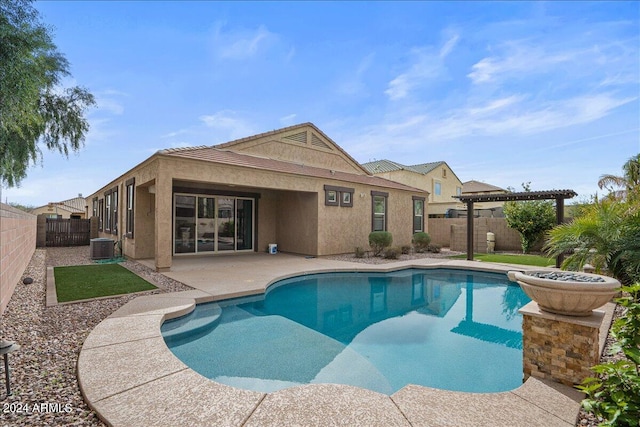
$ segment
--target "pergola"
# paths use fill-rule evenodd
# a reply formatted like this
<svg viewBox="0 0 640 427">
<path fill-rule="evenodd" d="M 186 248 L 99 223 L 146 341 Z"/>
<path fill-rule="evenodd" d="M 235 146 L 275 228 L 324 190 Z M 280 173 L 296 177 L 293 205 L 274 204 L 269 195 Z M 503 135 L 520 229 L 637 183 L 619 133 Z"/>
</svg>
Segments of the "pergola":
<svg viewBox="0 0 640 427">
<path fill-rule="evenodd" d="M 561 224 L 564 220 L 564 199 L 574 198 L 578 194 L 572 190 L 553 190 L 549 191 L 518 192 L 514 193 L 502 193 L 475 195 L 470 195 L 452 196 L 467 204 L 467 260 L 473 260 L 474 236 L 474 223 L 473 206 L 475 202 L 496 202 L 519 201 L 544 200 L 556 200 L 556 212 L 557 224 Z M 560 267 L 562 260 L 560 256 L 556 260 L 556 267 Z"/>
</svg>

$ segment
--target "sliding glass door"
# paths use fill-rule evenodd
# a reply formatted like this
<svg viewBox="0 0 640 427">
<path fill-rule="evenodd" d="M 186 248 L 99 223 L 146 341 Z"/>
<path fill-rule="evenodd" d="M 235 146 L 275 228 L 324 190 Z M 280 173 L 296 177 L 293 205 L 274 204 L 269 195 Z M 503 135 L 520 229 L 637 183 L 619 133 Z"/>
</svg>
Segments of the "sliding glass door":
<svg viewBox="0 0 640 427">
<path fill-rule="evenodd" d="M 236 246 L 236 250 L 248 250 L 253 249 L 253 219 L 254 221 L 253 212 L 253 199 L 237 199 L 236 213 L 237 225 L 236 229 L 237 233 Z"/>
<path fill-rule="evenodd" d="M 197 232 L 197 252 L 213 252 L 215 248 L 215 198 L 207 197 L 198 197 L 198 209 Z"/>
<path fill-rule="evenodd" d="M 218 196 L 205 196 L 182 194 L 175 194 L 174 199 L 174 254 L 199 253 L 217 253 L 253 250 L 254 232 L 254 200 L 249 198 Z"/>
<path fill-rule="evenodd" d="M 217 250 L 221 252 L 226 251 L 234 251 L 235 235 L 235 198 L 218 198 L 217 248 Z"/>
<path fill-rule="evenodd" d="M 192 196 L 176 195 L 174 205 L 175 214 L 174 218 L 174 253 L 195 253 L 196 249 L 195 242 L 196 233 L 195 235 L 196 226 L 195 215 L 196 197 Z"/>
</svg>

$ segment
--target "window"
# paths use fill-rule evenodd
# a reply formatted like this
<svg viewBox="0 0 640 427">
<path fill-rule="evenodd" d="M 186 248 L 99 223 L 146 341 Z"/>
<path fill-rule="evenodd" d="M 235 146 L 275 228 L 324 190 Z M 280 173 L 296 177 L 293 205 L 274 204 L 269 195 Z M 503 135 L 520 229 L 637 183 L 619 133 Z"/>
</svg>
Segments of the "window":
<svg viewBox="0 0 640 427">
<path fill-rule="evenodd" d="M 386 217 L 388 193 L 373 191 L 371 192 L 372 198 L 372 231 L 387 231 L 387 217 Z"/>
<path fill-rule="evenodd" d="M 344 192 L 343 191 L 341 201 L 341 206 L 352 206 L 352 193 L 348 192 Z"/>
<path fill-rule="evenodd" d="M 116 186 L 112 191 L 112 210 L 113 208 L 111 220 L 112 218 L 112 223 L 111 230 L 112 234 L 117 234 L 118 230 L 118 190 Z"/>
<path fill-rule="evenodd" d="M 457 196 L 461 196 L 462 194 L 462 188 L 460 187 L 456 187 L 456 194 Z"/>
<path fill-rule="evenodd" d="M 126 181 L 126 235 L 131 238 L 133 238 L 134 222 L 134 198 L 135 178 Z"/>
<path fill-rule="evenodd" d="M 338 192 L 334 190 L 326 190 L 325 195 L 325 204 L 329 206 L 338 206 Z"/>
<path fill-rule="evenodd" d="M 341 187 L 328 185 L 324 185 L 325 195 L 325 206 L 332 206 L 353 207 L 353 198 L 354 188 Z"/>
<path fill-rule="evenodd" d="M 437 196 L 441 196 L 441 183 L 437 181 L 434 184 L 434 194 Z"/>
<path fill-rule="evenodd" d="M 413 233 L 420 232 L 424 232 L 424 207 L 425 199 L 423 198 L 413 196 Z"/>
<path fill-rule="evenodd" d="M 104 223 L 104 199 L 99 199 L 98 202 L 98 214 L 97 212 L 98 218 L 98 227 L 99 231 L 103 231 Z"/>
<path fill-rule="evenodd" d="M 118 218 L 117 219 L 118 199 L 118 189 L 119 188 L 115 187 L 105 192 L 104 227 L 104 231 L 113 234 L 117 234 Z"/>
<path fill-rule="evenodd" d="M 111 190 L 110 190 L 105 193 L 105 200 L 104 231 L 107 232 L 111 232 L 111 226 L 112 204 L 112 194 Z"/>
<path fill-rule="evenodd" d="M 447 172 L 446 168 L 443 168 L 442 171 L 442 177 L 445 178 L 447 177 Z"/>
<path fill-rule="evenodd" d="M 92 215 L 93 217 L 97 217 L 98 215 L 98 199 L 96 196 L 92 201 Z"/>
</svg>

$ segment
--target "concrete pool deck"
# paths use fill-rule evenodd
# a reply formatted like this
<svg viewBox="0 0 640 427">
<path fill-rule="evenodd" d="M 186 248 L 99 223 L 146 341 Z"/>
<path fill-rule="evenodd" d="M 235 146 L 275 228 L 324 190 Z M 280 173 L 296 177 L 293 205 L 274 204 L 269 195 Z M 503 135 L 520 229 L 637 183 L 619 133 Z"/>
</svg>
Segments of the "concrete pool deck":
<svg viewBox="0 0 640 427">
<path fill-rule="evenodd" d="M 108 425 L 117 426 L 277 426 L 288 425 L 311 426 L 525 426 L 566 427 L 575 425 L 582 395 L 574 389 L 553 382 L 530 378 L 520 387 L 509 392 L 480 394 L 445 391 L 416 385 L 409 385 L 390 396 L 351 386 L 330 384 L 312 384 L 266 393 L 243 390 L 214 382 L 193 371 L 173 355 L 162 338 L 160 326 L 166 320 L 187 314 L 199 303 L 261 293 L 274 281 L 294 275 L 338 271 L 387 271 L 413 267 L 473 268 L 486 271 L 505 272 L 510 269 L 527 270 L 526 266 L 514 266 L 465 261 L 425 259 L 375 265 L 318 258 L 308 258 L 280 253 L 276 255 L 259 254 L 213 257 L 174 257 L 172 269 L 164 275 L 193 287 L 191 291 L 142 296 L 130 301 L 96 326 L 84 342 L 77 364 L 78 380 L 85 400 Z M 142 261 L 152 267 L 154 261 Z M 603 329 L 605 334 L 611 320 Z"/>
</svg>

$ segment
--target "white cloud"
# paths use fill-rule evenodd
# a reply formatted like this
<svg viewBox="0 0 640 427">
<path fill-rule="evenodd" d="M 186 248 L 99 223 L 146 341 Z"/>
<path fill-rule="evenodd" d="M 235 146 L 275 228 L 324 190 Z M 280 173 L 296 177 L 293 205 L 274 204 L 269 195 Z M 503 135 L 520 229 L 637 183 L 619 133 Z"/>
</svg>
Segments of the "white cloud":
<svg viewBox="0 0 640 427">
<path fill-rule="evenodd" d="M 279 120 L 282 125 L 287 126 L 291 125 L 295 123 L 294 121 L 297 116 L 298 115 L 294 113 L 280 118 Z"/>
<path fill-rule="evenodd" d="M 223 59 L 227 59 L 240 60 L 250 58 L 256 55 L 261 51 L 266 49 L 278 40 L 278 36 L 267 29 L 266 26 L 262 25 L 255 29 L 237 29 L 225 30 L 224 23 L 218 22 L 215 27 L 214 40 L 214 45 L 217 55 Z"/>
<path fill-rule="evenodd" d="M 428 119 L 428 115 L 416 115 L 404 118 L 404 116 L 402 121 L 398 122 L 395 121 L 386 125 L 385 130 L 391 133 L 395 133 L 409 129 L 414 128 L 419 125 L 423 124 Z"/>
<path fill-rule="evenodd" d="M 440 50 L 439 54 L 440 58 L 444 58 L 448 56 L 453 50 L 454 48 L 457 44 L 460 38 L 461 37 L 457 34 L 453 34 L 445 43 Z"/>
<path fill-rule="evenodd" d="M 170 138 L 174 138 L 174 137 L 186 134 L 190 132 L 188 129 L 179 129 L 181 130 L 174 131 L 160 136 L 160 138 L 165 139 Z"/>
<path fill-rule="evenodd" d="M 126 93 L 118 90 L 110 89 L 96 91 L 94 94 L 98 111 L 105 112 L 112 115 L 122 115 L 125 109 L 122 100 L 122 98 L 130 96 Z"/>
<path fill-rule="evenodd" d="M 602 86 L 633 83 L 638 83 L 639 78 L 638 69 L 637 38 L 615 38 L 616 31 L 610 28 L 606 31 L 596 28 L 573 28 L 569 35 L 560 30 L 551 32 L 541 30 L 528 38 L 510 40 L 488 47 L 489 54 L 475 62 L 467 76 L 475 85 L 491 83 L 501 84 L 510 81 L 520 81 L 545 75 L 549 76 L 549 81 L 556 82 L 560 79 L 566 80 L 567 85 L 586 79 L 591 85 L 594 81 L 600 81 Z"/>
<path fill-rule="evenodd" d="M 472 66 L 472 70 L 467 76 L 476 84 L 492 82 L 513 78 L 522 79 L 532 75 L 558 71 L 562 65 L 573 65 L 590 52 L 587 47 L 580 46 L 576 47 L 572 46 L 564 48 L 546 44 L 542 41 L 530 40 L 512 40 L 493 49 L 498 52 L 491 56 L 483 58 Z"/>
<path fill-rule="evenodd" d="M 199 120 L 207 126 L 223 133 L 225 137 L 235 139 L 245 137 L 255 133 L 252 126 L 244 119 L 240 117 L 237 112 L 229 110 L 223 110 L 210 115 L 203 115 L 199 117 Z"/>
<path fill-rule="evenodd" d="M 405 98 L 412 90 L 441 75 L 443 69 L 438 56 L 433 54 L 429 49 L 421 48 L 423 49 L 414 49 L 411 53 L 415 60 L 406 72 L 402 73 L 392 80 L 391 80 L 385 93 L 391 100 L 399 100 Z"/>
<path fill-rule="evenodd" d="M 522 101 L 524 97 L 520 95 L 513 95 L 508 97 L 496 99 L 488 102 L 484 105 L 476 107 L 470 107 L 467 112 L 471 116 L 481 116 L 495 113 L 500 110 L 518 103 Z"/>
<path fill-rule="evenodd" d="M 444 61 L 448 55 L 452 52 L 460 39 L 460 35 L 449 30 L 447 32 L 447 38 L 439 50 L 432 46 L 428 46 L 410 49 L 409 55 L 412 59 L 412 63 L 407 70 L 390 81 L 385 92 L 389 99 L 394 101 L 406 98 L 411 92 L 445 76 L 447 70 L 444 65 Z"/>
<path fill-rule="evenodd" d="M 611 94 L 600 94 L 596 95 L 578 95 L 572 98 L 541 103 L 536 102 L 523 103 L 523 98 L 517 96 L 491 101 L 480 107 L 473 106 L 459 109 L 430 123 L 429 136 L 435 140 L 442 139 L 451 139 L 469 135 L 505 136 L 529 135 L 591 122 L 601 119 L 609 114 L 616 108 L 633 101 L 638 98 L 617 98 Z"/>
<path fill-rule="evenodd" d="M 363 80 L 365 75 L 370 69 L 374 62 L 375 57 L 375 53 L 371 53 L 362 58 L 358 64 L 356 70 L 352 72 L 339 83 L 337 88 L 337 92 L 342 95 L 352 96 L 357 95 L 365 95 L 367 92 L 367 87 Z"/>
</svg>

